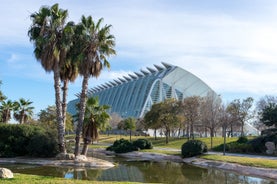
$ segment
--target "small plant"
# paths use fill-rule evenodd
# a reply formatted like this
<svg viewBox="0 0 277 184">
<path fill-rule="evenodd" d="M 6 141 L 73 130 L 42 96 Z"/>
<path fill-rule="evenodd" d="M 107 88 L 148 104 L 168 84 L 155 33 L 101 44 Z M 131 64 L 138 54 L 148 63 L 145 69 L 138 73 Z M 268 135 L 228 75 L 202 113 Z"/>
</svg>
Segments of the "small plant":
<svg viewBox="0 0 277 184">
<path fill-rule="evenodd" d="M 182 156 L 185 157 L 190 157 L 198 155 L 200 155 L 205 152 L 207 152 L 207 145 L 203 142 L 199 140 L 190 140 L 188 141 L 182 145 L 181 152 L 182 150 Z"/>
<path fill-rule="evenodd" d="M 140 149 L 152 149 L 153 147 L 152 142 L 151 142 L 146 139 L 137 139 L 137 140 L 133 142 L 133 144 L 134 146 L 139 148 Z"/>
</svg>

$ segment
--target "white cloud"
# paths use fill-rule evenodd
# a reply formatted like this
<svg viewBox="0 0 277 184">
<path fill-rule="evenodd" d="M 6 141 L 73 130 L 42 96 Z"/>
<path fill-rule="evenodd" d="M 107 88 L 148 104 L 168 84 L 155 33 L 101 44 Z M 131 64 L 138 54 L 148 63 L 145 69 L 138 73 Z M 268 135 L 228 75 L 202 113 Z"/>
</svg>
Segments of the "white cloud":
<svg viewBox="0 0 277 184">
<path fill-rule="evenodd" d="M 228 93 L 271 94 L 277 92 L 277 72 L 277 49 L 276 45 L 277 41 L 277 18 L 276 9 L 277 5 L 275 1 L 259 4 L 259 1 L 246 1 L 242 4 L 229 3 L 229 8 L 224 6 L 224 2 L 213 9 L 205 10 L 203 4 L 199 5 L 194 2 L 185 2 L 177 1 L 173 3 L 165 1 L 105 1 L 105 2 L 97 0 L 92 2 L 78 1 L 59 1 L 61 7 L 69 10 L 69 20 L 79 21 L 82 14 L 91 15 L 97 18 L 104 17 L 104 23 L 113 25 L 112 32 L 116 38 L 118 54 L 110 72 L 104 71 L 99 78 L 90 80 L 90 87 L 127 75 L 140 68 L 144 68 L 164 61 L 181 67 L 195 74 L 219 93 Z M 0 47 L 14 47 L 29 48 L 31 44 L 28 39 L 27 31 L 31 23 L 30 14 L 38 10 L 40 6 L 46 3 L 45 1 L 34 1 L 14 1 L 10 3 L 2 3 L 0 10 L 1 14 L 0 21 L 4 25 L 0 30 Z M 16 62 L 17 67 L 22 67 L 16 69 L 10 65 L 5 73 L 9 72 L 37 80 L 52 81 L 52 75 L 47 75 L 35 60 L 30 50 L 29 56 L 20 54 L 22 50 L 10 51 L 8 62 Z M 81 77 L 71 86 L 75 88 L 81 88 Z M 47 5 L 53 5 L 55 1 L 47 1 Z M 220 10 L 219 6 L 223 6 L 225 11 Z M 208 8 L 214 8 L 211 4 Z"/>
</svg>

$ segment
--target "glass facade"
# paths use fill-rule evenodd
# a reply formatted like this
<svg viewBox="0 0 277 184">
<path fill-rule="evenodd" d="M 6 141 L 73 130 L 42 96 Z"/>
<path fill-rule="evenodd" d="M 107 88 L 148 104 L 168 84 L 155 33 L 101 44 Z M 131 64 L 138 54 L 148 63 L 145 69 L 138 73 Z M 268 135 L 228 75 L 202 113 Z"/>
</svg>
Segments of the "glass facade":
<svg viewBox="0 0 277 184">
<path fill-rule="evenodd" d="M 146 67 L 146 70 L 141 70 L 128 75 L 95 87 L 90 89 L 88 93 L 89 96 L 98 96 L 99 98 L 100 104 L 106 104 L 111 107 L 110 112 L 119 114 L 122 118 L 131 117 L 138 118 L 143 117 L 146 112 L 150 110 L 151 106 L 155 103 L 157 103 L 169 98 L 174 98 L 180 100 L 190 96 L 206 96 L 209 92 L 214 92 L 210 87 L 197 77 L 191 73 L 179 67 L 167 64 L 162 62 L 162 66 L 154 65 L 155 69 Z M 80 99 L 76 99 L 68 102 L 68 112 L 72 114 L 76 114 L 76 104 Z"/>
</svg>

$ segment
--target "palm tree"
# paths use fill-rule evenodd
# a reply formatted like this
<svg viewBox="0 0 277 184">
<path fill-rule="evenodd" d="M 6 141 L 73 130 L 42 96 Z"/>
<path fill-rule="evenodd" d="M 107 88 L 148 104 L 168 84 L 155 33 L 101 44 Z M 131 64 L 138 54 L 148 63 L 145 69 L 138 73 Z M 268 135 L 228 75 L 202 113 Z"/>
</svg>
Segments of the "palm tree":
<svg viewBox="0 0 277 184">
<path fill-rule="evenodd" d="M 92 141 L 97 140 L 98 140 L 99 135 L 98 131 L 101 130 L 106 130 L 109 124 L 109 121 L 110 117 L 107 111 L 110 107 L 106 105 L 100 105 L 99 102 L 98 98 L 90 97 L 87 101 L 84 121 L 83 132 L 82 134 L 84 143 L 83 149 L 81 154 L 86 156 L 88 148 L 88 144 L 92 143 Z"/>
<path fill-rule="evenodd" d="M 62 115 L 65 126 L 66 124 L 66 120 L 67 102 L 67 98 L 68 86 L 69 82 L 74 82 L 78 76 L 78 67 L 77 62 L 73 62 L 75 61 L 74 54 L 71 52 L 72 50 L 73 41 L 74 31 L 75 26 L 73 22 L 69 22 L 65 27 L 62 34 L 63 44 L 64 53 L 62 61 L 60 64 L 60 78 L 63 84 L 62 91 L 63 92 L 62 97 Z"/>
<path fill-rule="evenodd" d="M 11 118 L 11 113 L 15 108 L 15 103 L 10 100 L 6 100 L 8 101 L 2 101 L 2 105 L 0 107 L 0 111 L 2 115 L 2 122 L 4 123 L 8 123 L 8 122 Z"/>
<path fill-rule="evenodd" d="M 6 100 L 6 96 L 3 96 L 5 95 L 1 92 L 3 91 L 0 91 L 0 103 L 5 100 Z M 0 79 L 0 85 L 2 85 L 2 81 Z"/>
<path fill-rule="evenodd" d="M 18 121 L 19 121 L 20 124 L 26 123 L 29 118 L 30 120 L 31 116 L 32 118 L 33 112 L 34 107 L 30 106 L 33 102 L 32 102 L 28 100 L 26 100 L 22 98 L 20 98 L 18 102 L 14 102 L 15 107 L 14 112 L 14 118 Z"/>
<path fill-rule="evenodd" d="M 76 139 L 75 150 L 74 152 L 75 156 L 79 155 L 80 140 L 83 123 L 85 115 L 85 109 L 86 101 L 88 86 L 88 81 L 90 77 L 98 77 L 104 66 L 105 67 L 110 68 L 110 65 L 106 57 L 117 54 L 114 48 L 115 45 L 114 36 L 110 34 L 111 25 L 106 25 L 101 28 L 100 26 L 103 21 L 102 17 L 95 24 L 91 16 L 88 17 L 82 16 L 81 21 L 77 26 L 75 32 L 76 37 L 74 46 L 75 48 L 75 53 L 79 53 L 77 57 L 79 62 L 79 74 L 83 76 L 82 89 L 80 97 L 79 112 L 78 122 L 76 132 Z"/>
<path fill-rule="evenodd" d="M 57 120 L 59 151 L 62 153 L 66 153 L 65 145 L 64 141 L 65 127 L 63 120 L 61 103 L 60 94 L 60 65 L 65 57 L 67 49 L 63 43 L 63 32 L 65 25 L 65 21 L 68 15 L 67 10 L 59 9 L 59 4 L 55 4 L 50 7 L 44 6 L 40 8 L 39 12 L 31 13 L 32 24 L 28 32 L 30 39 L 34 44 L 34 51 L 36 59 L 39 61 L 47 73 L 53 71 L 54 75 L 55 101 L 56 106 Z"/>
</svg>

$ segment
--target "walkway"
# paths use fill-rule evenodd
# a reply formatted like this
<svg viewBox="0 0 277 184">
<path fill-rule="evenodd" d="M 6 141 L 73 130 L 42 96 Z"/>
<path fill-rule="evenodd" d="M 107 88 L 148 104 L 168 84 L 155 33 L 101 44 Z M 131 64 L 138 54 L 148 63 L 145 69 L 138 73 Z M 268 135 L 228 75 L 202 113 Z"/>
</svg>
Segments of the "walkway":
<svg viewBox="0 0 277 184">
<path fill-rule="evenodd" d="M 243 157 L 256 158 L 260 158 L 272 160 L 277 160 L 277 157 L 275 156 L 259 155 L 248 154 L 232 153 L 227 153 L 224 155 L 229 156 L 236 156 Z M 205 154 L 212 154 L 223 155 L 223 153 L 221 152 L 216 152 L 210 151 Z"/>
</svg>

